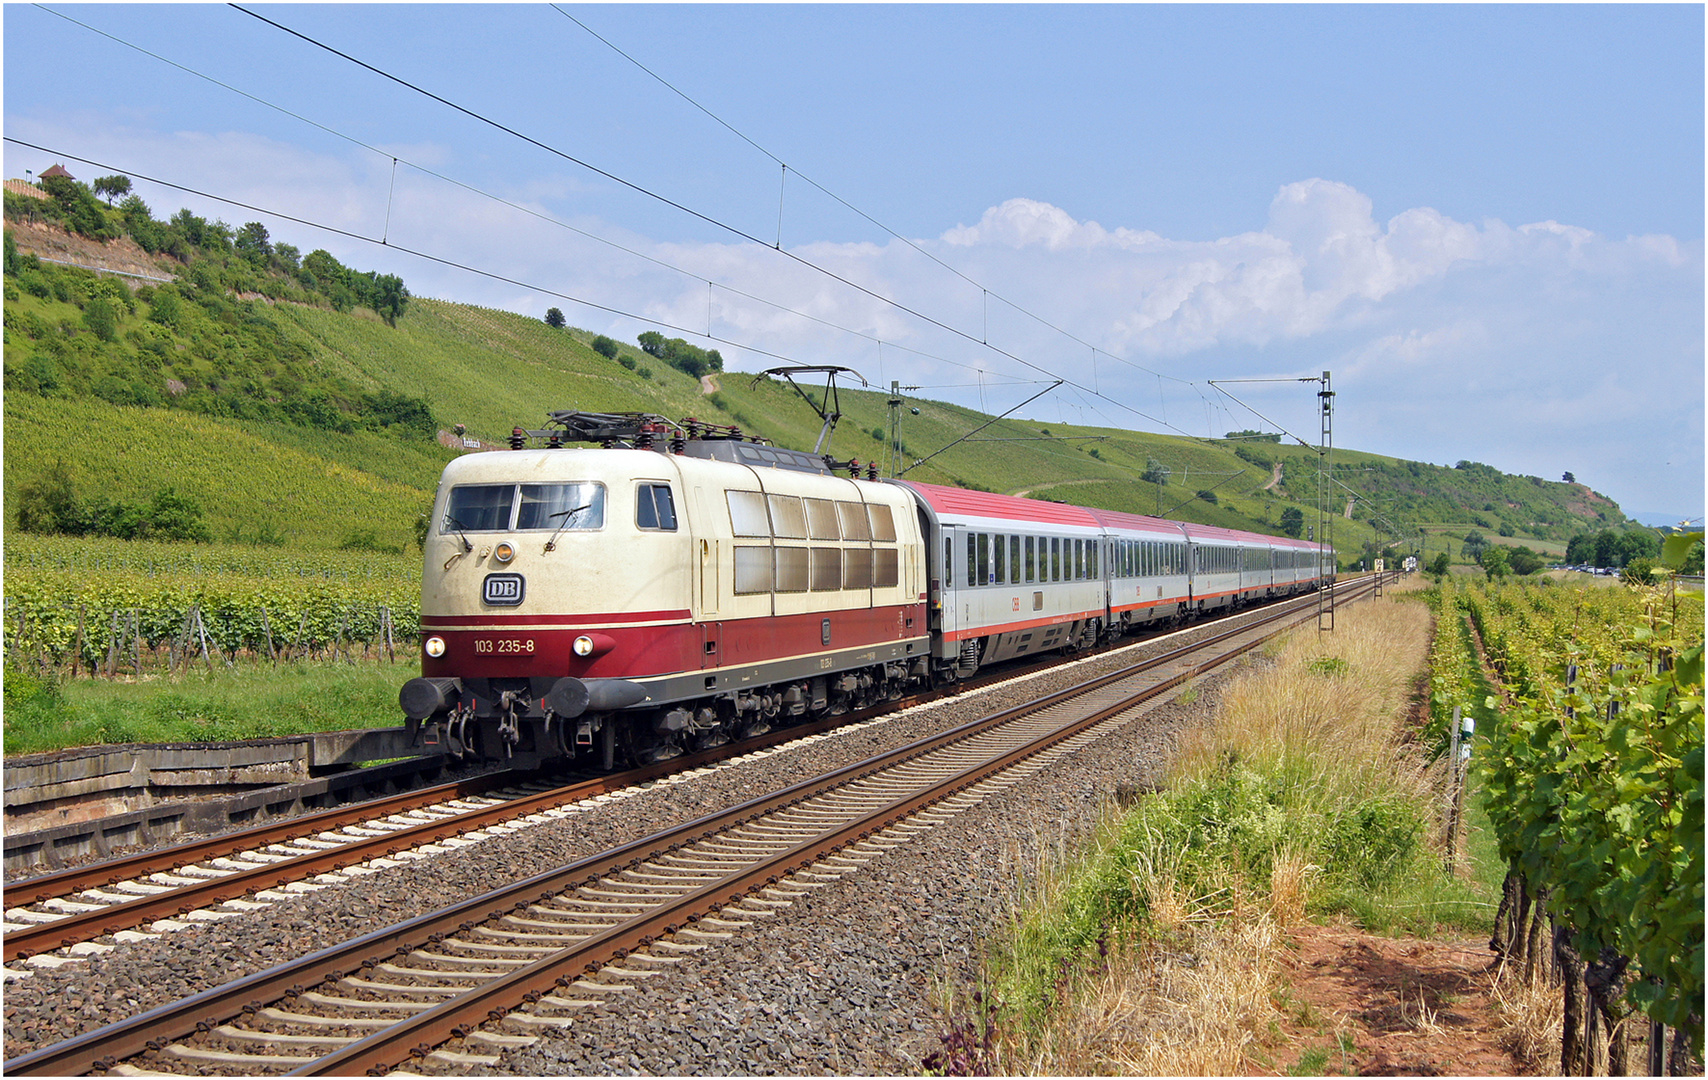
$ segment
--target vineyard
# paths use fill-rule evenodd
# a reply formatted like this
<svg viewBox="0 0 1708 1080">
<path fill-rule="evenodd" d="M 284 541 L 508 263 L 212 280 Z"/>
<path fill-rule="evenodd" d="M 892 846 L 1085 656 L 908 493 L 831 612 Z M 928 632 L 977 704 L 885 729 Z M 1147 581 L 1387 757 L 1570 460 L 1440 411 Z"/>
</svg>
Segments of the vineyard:
<svg viewBox="0 0 1708 1080">
<path fill-rule="evenodd" d="M 1468 615 L 1506 694 L 1487 742 L 1478 755 L 1488 813 L 1509 871 L 1494 944 L 1531 978 L 1555 980 L 1564 990 L 1562 1069 L 1566 1074 L 1678 1074 L 1700 1053 L 1704 983 L 1703 606 L 1700 594 L 1675 595 L 1663 589 L 1588 590 L 1507 585 L 1446 590 L 1442 616 Z M 1467 659 L 1444 617 L 1438 636 L 1436 701 L 1468 693 Z M 1666 1030 L 1677 1032 L 1668 1053 Z M 1647 1062 L 1635 1060 L 1646 1043 Z"/>
<path fill-rule="evenodd" d="M 4 635 L 7 666 L 49 679 L 176 672 L 194 661 L 223 665 L 303 659 L 357 659 L 413 652 L 418 632 L 420 566 L 415 557 L 366 552 L 289 553 L 265 548 L 10 537 L 5 547 Z"/>
</svg>

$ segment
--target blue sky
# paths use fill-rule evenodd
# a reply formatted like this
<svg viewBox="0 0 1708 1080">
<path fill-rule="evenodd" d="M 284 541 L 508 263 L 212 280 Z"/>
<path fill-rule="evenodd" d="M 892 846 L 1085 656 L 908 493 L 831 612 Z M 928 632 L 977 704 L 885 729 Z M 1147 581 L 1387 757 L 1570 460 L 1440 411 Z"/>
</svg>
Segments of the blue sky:
<svg viewBox="0 0 1708 1080">
<path fill-rule="evenodd" d="M 279 239 L 403 276 L 413 292 L 540 314 L 559 305 L 573 323 L 630 340 L 654 323 L 706 333 L 735 369 L 831 361 L 999 412 L 1035 393 L 1046 371 L 1071 382 L 1023 411 L 1034 418 L 1216 436 L 1260 423 L 1207 381 L 1335 373 L 1337 445 L 1443 464 L 1466 458 L 1555 480 L 1567 469 L 1632 512 L 1700 517 L 1703 503 L 1704 16 L 1701 6 L 806 6 L 284 5 L 253 10 L 562 152 L 537 148 L 223 5 L 68 5 L 54 10 L 338 132 L 333 135 L 28 5 L 5 5 L 5 135 L 501 273 L 535 287 L 506 284 L 142 182 L 136 188 L 160 215 L 184 205 L 234 223 L 261 218 Z M 1315 439 L 1314 397 L 1298 384 L 1247 384 L 1229 389 L 1291 432 Z M 6 176 L 44 169 L 53 157 L 6 144 Z M 575 157 L 745 234 L 693 217 L 568 160 Z M 596 39 L 565 11 L 717 115 L 715 120 Z M 804 266 L 804 259 L 930 318 L 920 319 Z M 563 299 L 586 299 L 642 318 L 617 316 Z"/>
</svg>

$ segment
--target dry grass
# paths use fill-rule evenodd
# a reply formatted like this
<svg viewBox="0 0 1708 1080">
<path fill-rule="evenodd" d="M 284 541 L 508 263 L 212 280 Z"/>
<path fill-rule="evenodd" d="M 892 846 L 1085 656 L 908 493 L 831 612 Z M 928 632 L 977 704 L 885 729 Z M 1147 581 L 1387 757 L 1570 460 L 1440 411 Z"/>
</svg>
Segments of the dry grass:
<svg viewBox="0 0 1708 1080">
<path fill-rule="evenodd" d="M 1237 1075 L 1270 1068 L 1284 1052 L 1280 1031 L 1289 994 L 1283 965 L 1286 929 L 1304 923 L 1326 871 L 1312 861 L 1310 838 L 1286 839 L 1273 854 L 1266 880 L 1253 881 L 1235 858 L 1220 869 L 1198 857 L 1185 873 L 1181 848 L 1161 834 L 1123 832 L 1122 817 L 1113 815 L 1078 862 L 1044 844 L 1014 898 L 1013 936 L 1006 952 L 1011 971 L 1064 972 L 1050 941 L 1081 868 L 1098 865 L 1119 846 L 1135 893 L 1144 897 L 1143 940 L 1111 935 L 1101 967 L 1059 981 L 1043 1014 L 998 1027 L 990 1066 L 1013 1075 Z M 1341 610 L 1332 636 L 1301 628 L 1271 659 L 1238 678 L 1224 691 L 1215 722 L 1182 739 L 1171 788 L 1217 774 L 1230 760 L 1278 782 L 1325 819 L 1383 793 L 1427 798 L 1426 777 L 1398 740 L 1419 665 L 1427 654 L 1431 616 L 1422 604 L 1379 602 Z M 1434 1023 L 1420 1000 L 1416 1023 Z"/>
<path fill-rule="evenodd" d="M 1526 979 L 1516 965 L 1504 965 L 1491 988 L 1503 1027 L 1503 1044 L 1523 1064 L 1528 1075 L 1559 1076 L 1559 1061 L 1562 1036 L 1562 992 L 1547 979 Z"/>
<path fill-rule="evenodd" d="M 1372 792 L 1401 789 L 1422 793 L 1426 786 L 1420 768 L 1397 745 L 1396 719 L 1403 716 L 1420 659 L 1428 652 L 1430 614 L 1421 604 L 1381 602 L 1358 605 L 1337 613 L 1335 632 L 1321 635 L 1308 628 L 1296 632 L 1268 670 L 1256 669 L 1234 681 L 1225 692 L 1216 722 L 1183 738 L 1174 771 L 1179 776 L 1205 775 L 1230 753 L 1260 771 L 1272 772 L 1318 794 L 1324 804 L 1367 798 Z"/>
<path fill-rule="evenodd" d="M 1236 924 L 1199 924 L 1169 939 L 1168 947 L 1151 944 L 1113 955 L 1105 975 L 1059 1011 L 1044 1046 L 1007 1047 L 1004 1070 L 1016 1075 L 1139 1075 L 1143 1076 L 1240 1075 L 1252 1072 L 1251 1052 L 1258 1050 L 1282 1016 L 1274 1003 L 1281 980 L 1282 930 L 1270 918 L 1260 915 Z"/>
</svg>

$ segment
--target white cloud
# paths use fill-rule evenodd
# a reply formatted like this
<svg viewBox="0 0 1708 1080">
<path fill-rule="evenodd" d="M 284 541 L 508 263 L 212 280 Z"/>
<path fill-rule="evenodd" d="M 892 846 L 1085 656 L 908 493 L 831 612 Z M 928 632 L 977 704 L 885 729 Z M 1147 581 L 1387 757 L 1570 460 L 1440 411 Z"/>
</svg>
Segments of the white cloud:
<svg viewBox="0 0 1708 1080">
<path fill-rule="evenodd" d="M 1565 223 L 1462 222 L 1423 206 L 1377 221 L 1369 195 L 1320 177 L 1285 185 L 1273 197 L 1262 229 L 1204 241 L 1172 240 L 1142 228 L 1083 221 L 1046 202 L 1016 197 L 915 244 L 995 294 L 987 295 L 902 241 L 803 244 L 790 252 L 870 291 L 859 292 L 760 244 L 661 241 L 585 215 L 583 181 L 568 175 L 468 178 L 536 212 L 571 222 L 680 270 L 670 270 L 400 166 L 394 190 L 390 160 L 340 144 L 313 150 L 242 133 L 154 132 L 73 116 L 50 121 L 8 119 L 8 133 L 47 145 L 73 146 L 116 167 L 185 181 L 217 194 L 408 246 L 558 293 L 661 321 L 683 334 L 709 328 L 732 366 L 756 368 L 777 362 L 741 345 L 813 363 L 845 362 L 872 376 L 930 383 L 966 382 L 982 366 L 995 377 L 1038 378 L 1041 367 L 1118 400 L 1211 435 L 1198 389 L 1159 382 L 1140 367 L 1188 380 L 1335 369 L 1343 444 L 1432 462 L 1470 457 L 1511 470 L 1556 476 L 1567 467 L 1630 507 L 1698 512 L 1702 485 L 1703 243 L 1656 235 L 1612 239 Z M 538 314 L 557 305 L 578 325 L 631 338 L 646 324 L 299 226 L 277 224 L 273 235 L 306 251 L 321 245 L 355 266 L 400 273 L 414 292 Z M 160 215 L 180 205 L 240 223 L 251 213 L 157 189 L 145 195 Z M 393 151 L 450 175 L 460 173 L 456 151 L 433 144 Z M 1105 413 L 1086 422 L 1139 423 L 1133 414 L 1083 394 Z M 1297 430 L 1315 436 L 1314 400 L 1304 395 Z M 10 150 L 9 174 L 46 167 Z M 955 333 L 882 302 L 887 297 L 960 332 Z M 1035 365 L 1030 369 L 978 344 L 984 340 Z M 1670 479 L 1642 463 L 1673 460 Z M 1093 357 L 1082 341 L 1133 364 Z"/>
</svg>

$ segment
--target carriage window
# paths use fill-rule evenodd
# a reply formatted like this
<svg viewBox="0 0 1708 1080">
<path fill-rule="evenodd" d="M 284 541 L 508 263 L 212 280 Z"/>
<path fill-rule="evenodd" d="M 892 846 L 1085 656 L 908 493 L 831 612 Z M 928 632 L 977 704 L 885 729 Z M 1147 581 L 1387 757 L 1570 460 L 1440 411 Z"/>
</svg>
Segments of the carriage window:
<svg viewBox="0 0 1708 1080">
<path fill-rule="evenodd" d="M 663 484 L 641 484 L 637 490 L 636 524 L 638 528 L 676 531 L 677 523 L 670 486 Z"/>
<path fill-rule="evenodd" d="M 1062 569 L 1061 542 L 1060 538 L 1051 537 L 1050 542 L 1050 559 L 1051 567 L 1050 580 L 1058 582 L 1062 580 Z"/>
<path fill-rule="evenodd" d="M 835 505 L 831 500 L 808 498 L 805 502 L 810 535 L 811 539 L 828 540 L 836 540 L 841 538 L 841 533 L 838 527 Z"/>
<path fill-rule="evenodd" d="M 872 539 L 877 541 L 892 542 L 896 541 L 896 531 L 891 507 L 879 504 L 868 504 L 867 509 L 870 520 Z"/>
<path fill-rule="evenodd" d="M 899 585 L 899 550 L 894 548 L 880 548 L 873 551 L 873 586 L 881 588 L 893 588 Z"/>
<path fill-rule="evenodd" d="M 842 587 L 841 563 L 841 551 L 835 548 L 813 548 L 810 552 L 810 587 L 812 591 L 835 591 Z"/>
<path fill-rule="evenodd" d="M 1100 565 L 1100 556 L 1101 544 L 1100 540 L 1094 539 L 1088 542 L 1088 576 L 1095 580 L 1101 578 Z"/>
<path fill-rule="evenodd" d="M 452 489 L 440 527 L 440 533 L 458 531 L 494 531 L 508 528 L 516 485 L 498 485 L 459 486 Z"/>
<path fill-rule="evenodd" d="M 809 585 L 809 564 L 808 549 L 803 547 L 777 547 L 775 551 L 775 588 L 777 592 L 790 593 L 807 592 Z"/>
<path fill-rule="evenodd" d="M 1021 541 L 1018 536 L 1010 536 L 1009 542 L 1010 581 L 1017 584 L 1021 582 L 1021 562 L 1020 547 Z"/>
<path fill-rule="evenodd" d="M 1024 570 L 1026 583 L 1033 583 L 1036 579 L 1036 538 L 1029 536 L 1025 538 Z"/>
<path fill-rule="evenodd" d="M 762 537 L 771 535 L 764 493 L 732 490 L 726 493 L 733 531 L 736 536 Z"/>
<path fill-rule="evenodd" d="M 994 583 L 1001 584 L 1006 584 L 1006 539 L 1004 535 L 999 534 L 994 537 L 994 546 L 993 573 Z"/>
<path fill-rule="evenodd" d="M 568 484 L 521 484 L 516 528 L 538 530 L 586 530 L 603 528 L 605 490 L 603 485 L 594 483 Z"/>
<path fill-rule="evenodd" d="M 851 540 L 867 540 L 871 538 L 870 526 L 863 503 L 837 502 L 836 505 L 843 538 Z"/>
<path fill-rule="evenodd" d="M 990 584 L 991 574 L 989 552 L 989 534 L 979 533 L 974 537 L 975 562 L 973 578 L 974 583 L 978 585 Z"/>
<path fill-rule="evenodd" d="M 954 560 L 953 555 L 953 542 L 951 537 L 945 537 L 944 544 L 943 575 L 942 587 L 946 589 L 954 588 L 953 575 Z"/>
<path fill-rule="evenodd" d="M 736 546 L 734 550 L 734 590 L 736 594 L 747 594 L 770 593 L 773 588 L 773 570 L 772 549 L 767 546 Z"/>
<path fill-rule="evenodd" d="M 774 535 L 779 537 L 804 540 L 807 536 L 805 512 L 800 498 L 792 496 L 768 495 L 767 499 L 770 511 Z"/>
</svg>

